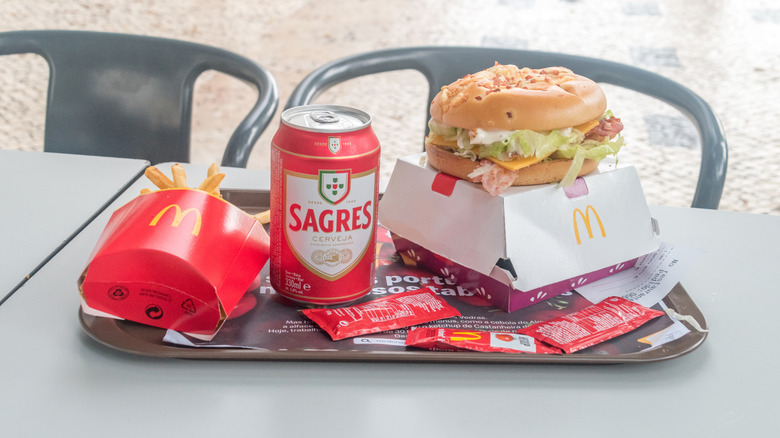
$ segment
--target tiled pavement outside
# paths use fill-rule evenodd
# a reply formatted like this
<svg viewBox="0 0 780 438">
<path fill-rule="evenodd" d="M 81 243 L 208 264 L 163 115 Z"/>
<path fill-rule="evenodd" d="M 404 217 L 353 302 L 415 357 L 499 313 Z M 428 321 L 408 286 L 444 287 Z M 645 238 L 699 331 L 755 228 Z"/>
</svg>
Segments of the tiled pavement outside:
<svg viewBox="0 0 780 438">
<path fill-rule="evenodd" d="M 729 143 L 728 175 L 720 209 L 780 215 L 780 130 L 777 126 L 780 110 L 780 7 L 776 2 L 756 0 L 587 0 L 387 1 L 353 0 L 322 2 L 306 0 L 162 1 L 144 0 L 69 1 L 11 0 L 0 3 L 0 31 L 31 29 L 75 29 L 131 33 L 182 39 L 221 47 L 256 60 L 271 70 L 280 85 L 282 105 L 296 84 L 311 70 L 335 58 L 375 49 L 415 45 L 486 45 L 578 54 L 630 64 L 659 73 L 689 87 L 709 102 L 723 122 Z M 690 206 L 699 166 L 698 135 L 690 122 L 675 109 L 646 97 L 610 86 L 606 88 L 611 109 L 624 120 L 627 145 L 618 156 L 620 165 L 636 165 L 650 204 Z M 403 71 L 362 78 L 327 91 L 317 102 L 355 105 L 375 115 L 374 127 L 383 145 L 383 177 L 388 178 L 396 157 L 421 150 L 427 101 L 424 79 L 416 72 Z M 41 150 L 48 71 L 45 62 L 34 55 L 0 57 L 0 148 Z M 193 131 L 193 163 L 220 161 L 222 147 L 254 97 L 245 85 L 210 71 L 198 79 Z M 268 168 L 270 139 L 279 123 L 273 123 L 259 141 L 249 162 L 249 168 Z"/>
</svg>

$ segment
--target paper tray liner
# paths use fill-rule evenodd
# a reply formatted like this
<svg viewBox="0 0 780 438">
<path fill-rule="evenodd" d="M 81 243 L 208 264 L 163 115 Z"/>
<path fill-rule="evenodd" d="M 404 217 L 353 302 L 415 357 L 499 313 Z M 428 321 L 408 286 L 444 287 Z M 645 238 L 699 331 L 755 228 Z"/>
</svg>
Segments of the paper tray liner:
<svg viewBox="0 0 780 438">
<path fill-rule="evenodd" d="M 175 345 L 163 342 L 165 330 L 128 321 L 85 315 L 79 308 L 79 320 L 86 333 L 101 344 L 120 351 L 151 357 L 197 359 L 328 361 L 441 362 L 448 363 L 569 363 L 592 364 L 655 362 L 679 357 L 694 350 L 704 342 L 708 333 L 697 331 L 685 323 L 691 331 L 682 337 L 657 348 L 631 352 L 636 340 L 654 333 L 671 323 L 668 317 L 664 316 L 628 334 L 570 355 L 552 355 L 519 353 L 437 352 L 408 347 L 377 345 L 357 345 L 353 339 L 332 342 L 322 333 L 309 331 L 298 336 L 288 333 L 275 339 L 284 339 L 289 345 L 279 345 L 266 349 L 232 348 L 194 348 Z M 243 324 L 242 318 L 252 318 L 252 309 L 261 312 L 270 308 L 282 313 L 273 317 L 280 325 L 295 317 L 305 324 L 309 321 L 293 306 L 286 304 L 278 294 L 270 295 L 257 290 L 247 295 L 258 300 L 248 313 L 237 317 L 234 323 Z M 692 316 L 706 330 L 707 324 L 702 314 L 681 284 L 677 284 L 663 301 L 670 308 L 679 314 Z M 223 195 L 230 202 L 252 213 L 266 209 L 269 204 L 268 191 L 238 190 L 224 190 Z M 494 312 L 501 318 L 521 313 L 515 312 L 508 314 L 499 309 L 473 309 L 482 315 Z M 458 298 L 448 300 L 462 309 L 468 310 L 471 305 Z M 297 339 L 316 339 L 315 345 L 300 345 Z M 365 338 L 386 339 L 388 335 L 379 333 Z M 585 300 L 574 292 L 572 300 Z M 223 329 L 229 329 L 229 320 Z M 535 310 L 527 309 L 526 314 Z M 544 305 L 544 301 L 534 306 Z"/>
</svg>

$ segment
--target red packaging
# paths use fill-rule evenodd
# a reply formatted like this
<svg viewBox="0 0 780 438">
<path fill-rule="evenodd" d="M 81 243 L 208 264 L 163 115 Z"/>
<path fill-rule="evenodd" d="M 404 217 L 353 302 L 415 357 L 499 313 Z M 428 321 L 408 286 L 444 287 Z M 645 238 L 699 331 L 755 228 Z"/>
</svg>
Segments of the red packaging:
<svg viewBox="0 0 780 438">
<path fill-rule="evenodd" d="M 540 341 L 562 349 L 567 353 L 572 353 L 629 332 L 649 321 L 665 313 L 648 308 L 619 297 L 610 297 L 605 300 L 574 313 L 532 325 L 518 331 L 518 333 L 529 335 Z"/>
<path fill-rule="evenodd" d="M 461 316 L 460 312 L 435 294 L 430 288 L 396 294 L 353 306 L 333 309 L 307 309 L 302 312 L 329 334 L 334 341 L 346 338 L 407 327 L 414 325 L 457 316 Z"/>
<path fill-rule="evenodd" d="M 139 196 L 115 211 L 102 233 L 79 281 L 79 289 L 84 301 L 89 308 L 118 317 L 153 326 L 172 329 L 206 337 L 215 334 L 253 282 L 268 259 L 269 239 L 262 226 L 251 216 L 224 200 L 198 190 L 182 189 L 167 189 Z"/>
<path fill-rule="evenodd" d="M 562 354 L 561 350 L 543 344 L 529 336 L 520 334 L 482 331 L 471 331 L 456 329 L 428 327 L 424 328 L 414 328 L 407 334 L 406 345 L 438 351 L 467 351 L 490 352 L 517 353 Z"/>
<path fill-rule="evenodd" d="M 357 109 L 332 105 L 310 105 L 288 109 L 282 113 L 282 122 L 273 139 L 271 154 L 271 212 L 270 235 L 271 240 L 270 279 L 275 290 L 280 294 L 295 301 L 320 305 L 348 304 L 364 296 L 373 288 L 380 149 L 379 141 L 370 126 L 371 116 Z"/>
</svg>

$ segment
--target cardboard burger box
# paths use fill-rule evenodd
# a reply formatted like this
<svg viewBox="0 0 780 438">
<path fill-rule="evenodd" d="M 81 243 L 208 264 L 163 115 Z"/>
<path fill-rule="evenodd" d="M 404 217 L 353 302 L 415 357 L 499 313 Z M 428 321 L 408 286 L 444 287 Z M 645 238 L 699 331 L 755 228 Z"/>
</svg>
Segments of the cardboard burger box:
<svg viewBox="0 0 780 438">
<path fill-rule="evenodd" d="M 185 332 L 204 339 L 212 338 L 258 275 L 269 256 L 269 237 L 259 222 L 245 212 L 222 199 L 202 191 L 189 189 L 167 189 L 138 196 L 114 212 L 100 237 L 78 282 L 85 313 L 118 317 L 153 326 Z"/>
<path fill-rule="evenodd" d="M 571 187 L 561 188 L 558 184 L 512 187 L 498 196 L 492 196 L 479 185 L 440 173 L 426 163 L 424 153 L 398 159 L 379 206 L 378 221 L 392 233 L 396 248 L 404 257 L 484 297 L 494 305 L 510 312 L 556 296 L 582 285 L 632 267 L 638 257 L 657 250 L 660 244 L 658 225 L 651 217 L 635 168 L 628 167 L 590 174 L 577 179 Z"/>
</svg>

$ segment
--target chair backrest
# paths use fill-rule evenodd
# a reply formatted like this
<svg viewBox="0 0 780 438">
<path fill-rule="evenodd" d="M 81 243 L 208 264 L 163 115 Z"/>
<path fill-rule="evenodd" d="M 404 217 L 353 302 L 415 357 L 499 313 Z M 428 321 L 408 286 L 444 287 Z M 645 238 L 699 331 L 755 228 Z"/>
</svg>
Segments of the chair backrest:
<svg viewBox="0 0 780 438">
<path fill-rule="evenodd" d="M 695 93 L 678 83 L 657 74 L 625 64 L 574 55 L 499 48 L 473 47 L 408 47 L 369 52 L 348 57 L 325 64 L 307 75 L 292 93 L 286 104 L 286 108 L 307 104 L 328 88 L 341 82 L 360 76 L 390 71 L 414 69 L 422 73 L 429 83 L 428 103 L 432 100 L 440 88 L 468 74 L 480 70 L 497 62 L 535 68 L 554 66 L 566 67 L 597 82 L 609 83 L 654 97 L 675 107 L 690 117 L 698 129 L 702 144 L 702 157 L 698 181 L 691 207 L 717 209 L 725 181 L 727 162 L 727 145 L 722 125 L 708 104 Z"/>
<path fill-rule="evenodd" d="M 45 30 L 0 33 L 0 54 L 36 53 L 47 60 L 50 70 L 44 139 L 44 151 L 147 159 L 153 163 L 170 161 L 189 162 L 191 118 L 195 80 L 203 71 L 212 70 L 236 77 L 258 88 L 258 98 L 249 112 L 234 131 L 224 151 L 222 166 L 245 167 L 254 144 L 275 114 L 278 103 L 278 87 L 272 75 L 256 62 L 222 49 L 183 41 L 134 35 L 92 32 Z"/>
</svg>

